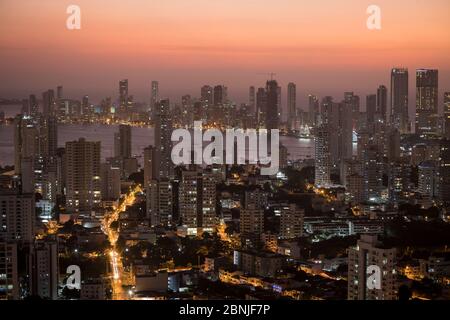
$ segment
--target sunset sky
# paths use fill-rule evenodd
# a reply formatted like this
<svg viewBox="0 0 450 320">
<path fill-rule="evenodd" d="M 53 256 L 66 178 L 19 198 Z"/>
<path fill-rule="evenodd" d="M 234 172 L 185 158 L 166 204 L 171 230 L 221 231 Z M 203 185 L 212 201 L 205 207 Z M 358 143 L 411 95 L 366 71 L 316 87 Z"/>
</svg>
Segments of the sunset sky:
<svg viewBox="0 0 450 320">
<path fill-rule="evenodd" d="M 300 106 L 305 105 L 307 94 L 332 95 L 341 100 L 344 91 L 354 91 L 362 96 L 376 91 L 376 87 L 381 84 L 389 85 L 390 67 L 403 66 L 410 68 L 411 91 L 414 95 L 414 69 L 419 68 L 439 68 L 440 100 L 444 91 L 450 91 L 450 0 L 373 0 L 317 0 L 313 1 L 291 0 L 30 0 L 0 0 L 0 66 L 2 82 L 0 97 L 24 97 L 30 93 L 38 94 L 59 84 L 64 85 L 66 96 L 79 99 L 86 93 L 96 101 L 106 96 L 118 97 L 118 81 L 123 78 L 129 79 L 131 93 L 140 101 L 149 100 L 151 80 L 160 80 L 160 93 L 178 101 L 183 94 L 199 95 L 201 85 L 222 83 L 229 87 L 229 96 L 238 103 L 247 101 L 247 92 L 250 85 L 263 86 L 269 72 L 277 73 L 276 78 L 282 86 L 285 100 L 287 82 L 296 82 Z M 371 4 L 380 5 L 382 12 L 382 31 L 373 31 L 366 29 L 366 9 Z M 71 3 L 81 6 L 81 30 L 69 31 L 66 27 L 66 9 Z"/>
</svg>

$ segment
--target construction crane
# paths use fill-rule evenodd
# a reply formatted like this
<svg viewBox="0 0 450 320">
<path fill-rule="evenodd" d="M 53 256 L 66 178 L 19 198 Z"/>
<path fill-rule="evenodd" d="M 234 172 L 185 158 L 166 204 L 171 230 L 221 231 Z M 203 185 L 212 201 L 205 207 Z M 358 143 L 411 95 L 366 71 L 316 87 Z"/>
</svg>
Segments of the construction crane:
<svg viewBox="0 0 450 320">
<path fill-rule="evenodd" d="M 275 73 L 271 73 L 273 72 L 269 73 L 258 73 L 258 75 L 269 75 L 270 76 L 270 80 L 272 81 L 274 76 L 277 74 Z"/>
</svg>

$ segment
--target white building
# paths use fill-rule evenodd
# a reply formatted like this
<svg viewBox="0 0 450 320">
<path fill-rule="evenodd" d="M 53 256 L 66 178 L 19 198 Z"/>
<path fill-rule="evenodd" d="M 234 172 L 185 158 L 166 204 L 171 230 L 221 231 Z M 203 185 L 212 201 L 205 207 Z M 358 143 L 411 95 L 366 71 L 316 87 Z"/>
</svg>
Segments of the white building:
<svg viewBox="0 0 450 320">
<path fill-rule="evenodd" d="M 348 300 L 395 300 L 397 296 L 396 269 L 396 248 L 386 248 L 377 240 L 377 236 L 371 235 L 362 235 L 356 246 L 348 248 Z M 372 268 L 379 269 L 379 275 L 375 270 L 374 280 L 368 276 L 372 274 Z"/>
<path fill-rule="evenodd" d="M 304 210 L 298 208 L 295 204 L 291 204 L 288 206 L 284 206 L 281 208 L 280 219 L 280 232 L 279 237 L 282 239 L 291 239 L 301 237 L 303 233 L 303 224 Z"/>
</svg>

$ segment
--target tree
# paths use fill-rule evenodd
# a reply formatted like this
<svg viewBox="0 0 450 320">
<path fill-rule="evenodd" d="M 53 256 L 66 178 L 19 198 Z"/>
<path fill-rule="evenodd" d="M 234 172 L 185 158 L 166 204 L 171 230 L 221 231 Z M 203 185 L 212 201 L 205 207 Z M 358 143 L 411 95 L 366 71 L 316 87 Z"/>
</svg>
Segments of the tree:
<svg viewBox="0 0 450 320">
<path fill-rule="evenodd" d="M 112 223 L 111 221 L 110 228 L 117 231 L 119 227 L 119 222 L 117 221 L 113 221 Z"/>
<path fill-rule="evenodd" d="M 74 299 L 79 299 L 80 297 L 80 290 L 74 289 L 70 289 L 66 286 L 64 286 L 64 288 L 62 290 L 62 297 L 65 299 L 71 300 Z"/>
<path fill-rule="evenodd" d="M 144 183 L 144 173 L 142 169 L 141 171 L 134 173 L 131 174 L 128 179 L 134 182 L 134 183 L 143 185 Z"/>
<path fill-rule="evenodd" d="M 74 225 L 74 221 L 72 220 L 68 220 L 68 221 L 64 223 L 62 228 L 61 230 L 65 232 L 72 232 L 72 229 Z"/>
<path fill-rule="evenodd" d="M 126 242 L 124 238 L 120 235 L 117 240 L 116 245 L 117 248 L 121 251 L 123 251 L 124 250 L 126 246 Z"/>
<path fill-rule="evenodd" d="M 401 301 L 407 301 L 411 299 L 412 295 L 411 291 L 407 285 L 403 285 L 399 287 L 398 292 L 398 300 Z"/>
</svg>

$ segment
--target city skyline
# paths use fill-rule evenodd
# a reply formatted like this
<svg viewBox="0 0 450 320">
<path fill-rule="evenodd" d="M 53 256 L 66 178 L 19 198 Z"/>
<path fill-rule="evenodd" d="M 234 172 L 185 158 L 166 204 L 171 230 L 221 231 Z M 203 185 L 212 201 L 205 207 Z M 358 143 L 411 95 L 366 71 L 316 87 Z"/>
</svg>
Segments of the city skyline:
<svg viewBox="0 0 450 320">
<path fill-rule="evenodd" d="M 171 301 L 167 314 L 204 316 L 221 315 L 243 316 L 264 315 L 272 309 L 272 300 L 295 301 L 301 311 L 307 300 L 335 301 L 354 300 L 450 300 L 450 63 L 449 0 L 410 1 L 322 0 L 311 3 L 295 0 L 212 0 L 127 0 L 78 0 L 75 4 L 65 0 L 0 0 L 0 69 L 5 83 L 0 89 L 0 300 L 138 300 Z M 221 313 L 219 305 L 209 307 L 211 300 L 227 300 Z"/>
<path fill-rule="evenodd" d="M 263 82 L 269 72 L 276 72 L 278 82 L 284 86 L 289 82 L 295 82 L 299 91 L 299 106 L 307 106 L 307 94 L 338 96 L 342 92 L 352 90 L 364 97 L 381 84 L 388 85 L 390 68 L 406 67 L 410 70 L 422 68 L 440 69 L 440 83 L 442 87 L 450 87 L 450 67 L 448 59 L 450 48 L 447 32 L 450 23 L 446 17 L 450 4 L 446 1 L 437 0 L 409 5 L 408 1 L 378 1 L 382 15 L 382 29 L 374 31 L 366 28 L 368 2 L 351 0 L 338 4 L 321 1 L 314 4 L 285 0 L 276 3 L 248 1 L 239 4 L 217 0 L 214 4 L 199 0 L 191 6 L 175 0 L 170 3 L 134 1 L 130 4 L 78 1 L 81 11 L 81 29 L 72 31 L 65 28 L 66 11 L 69 1 L 56 1 L 19 3 L 10 1 L 1 2 L 0 25 L 2 46 L 0 64 L 8 78 L 0 92 L 0 96 L 7 98 L 27 95 L 31 92 L 40 92 L 54 83 L 65 83 L 67 95 L 74 98 L 87 95 L 97 100 L 115 94 L 116 79 L 128 78 L 135 97 L 142 101 L 150 100 L 151 80 L 158 79 L 161 85 L 161 96 L 173 99 L 187 93 L 193 94 L 205 83 L 223 83 L 230 88 L 229 95 L 239 102 L 246 101 L 249 86 Z M 199 5 L 201 10 L 191 10 Z"/>
<path fill-rule="evenodd" d="M 408 119 L 415 119 L 418 89 L 417 74 L 427 70 L 437 70 L 439 74 L 436 78 L 438 82 L 436 93 L 437 100 L 436 105 L 437 114 L 443 115 L 446 109 L 445 98 L 449 88 L 442 85 L 442 73 L 439 69 L 429 68 L 420 68 L 412 70 L 407 67 L 392 67 L 389 71 L 389 79 L 370 90 L 365 95 L 351 88 L 333 95 L 329 93 L 336 90 L 323 90 L 323 95 L 305 91 L 297 90 L 297 83 L 291 82 L 284 84 L 275 79 L 280 93 L 279 100 L 280 121 L 289 122 L 288 118 L 292 111 L 289 106 L 292 99 L 295 109 L 306 113 L 310 112 L 310 96 L 314 96 L 321 100 L 331 96 L 335 101 L 344 100 L 347 93 L 352 93 L 359 97 L 359 110 L 366 113 L 371 106 L 370 102 L 366 99 L 379 94 L 380 88 L 384 88 L 385 101 L 384 112 L 386 121 L 400 121 L 396 119 L 391 119 L 395 102 L 394 93 L 396 81 L 392 74 L 401 70 L 406 70 L 406 91 L 408 99 L 404 103 L 408 108 Z M 92 99 L 91 95 L 87 94 L 82 96 L 83 103 L 89 99 L 89 104 L 98 106 L 106 99 L 111 99 L 111 103 L 117 108 L 122 105 L 126 96 L 132 98 L 133 103 L 142 103 L 149 106 L 151 111 L 158 99 L 165 99 L 170 101 L 170 105 L 184 106 L 186 96 L 195 101 L 205 99 L 203 90 L 207 87 L 211 90 L 223 87 L 225 91 L 223 100 L 234 104 L 239 107 L 245 104 L 251 107 L 257 97 L 251 98 L 248 90 L 260 88 L 264 88 L 265 80 L 257 85 L 251 85 L 247 87 L 246 96 L 239 101 L 229 94 L 229 87 L 223 84 L 205 84 L 198 88 L 195 93 L 180 94 L 170 98 L 160 93 L 161 82 L 154 80 L 150 80 L 149 95 L 143 99 L 136 98 L 127 78 L 115 81 L 116 91 L 111 95 Z M 40 101 L 43 108 L 46 104 L 47 94 L 55 94 L 55 89 L 44 89 L 41 98 L 39 92 L 30 92 L 20 97 L 10 97 L 0 96 L 1 99 L 21 100 L 32 97 L 37 100 L 31 103 L 37 106 Z M 56 88 L 58 98 L 80 100 L 79 97 L 67 95 L 66 87 L 60 84 L 49 86 Z M 293 84 L 295 88 L 294 98 L 290 99 L 290 88 Z M 126 83 L 126 94 L 121 86 Z M 213 102 L 215 93 L 211 92 L 211 99 Z M 267 73 L 273 79 L 274 73 Z M 0 106 L 0 111 L 4 111 Z"/>
</svg>

